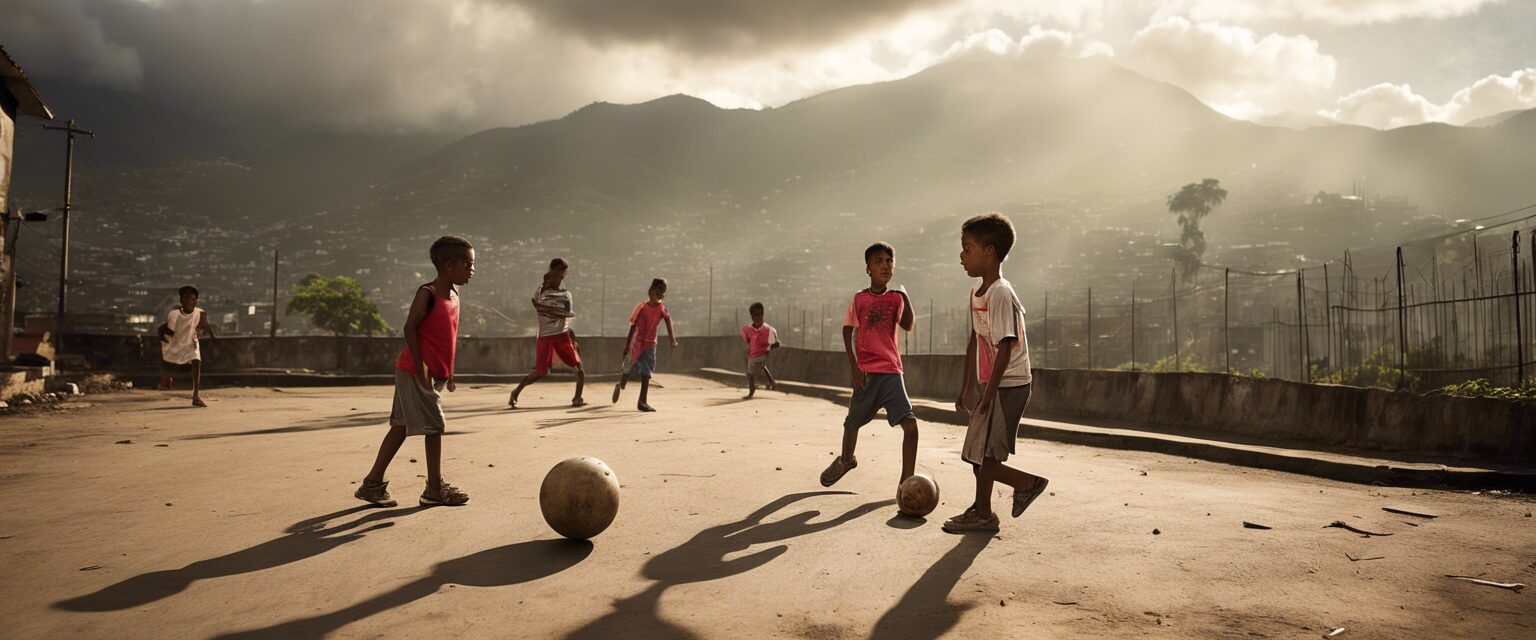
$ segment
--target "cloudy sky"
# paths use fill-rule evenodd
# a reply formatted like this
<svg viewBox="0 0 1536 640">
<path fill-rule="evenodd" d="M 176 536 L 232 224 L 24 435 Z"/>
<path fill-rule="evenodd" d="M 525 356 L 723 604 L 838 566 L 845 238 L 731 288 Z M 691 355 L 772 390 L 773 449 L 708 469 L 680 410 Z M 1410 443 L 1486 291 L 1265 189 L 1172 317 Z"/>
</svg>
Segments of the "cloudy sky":
<svg viewBox="0 0 1536 640">
<path fill-rule="evenodd" d="M 37 79 L 61 78 L 147 94 L 213 120 L 248 119 L 283 121 L 298 126 L 380 131 L 430 130 L 459 131 L 555 118 L 592 101 L 635 102 L 679 92 L 699 96 L 724 107 L 773 107 L 832 88 L 902 77 L 953 57 L 988 51 L 1011 56 L 1099 56 L 1184 88 L 1229 115 L 1249 118 L 1281 112 L 1316 114 L 1377 128 L 1433 121 L 1459 123 L 1536 103 L 1536 0 L 241 0 L 0 0 L 0 43 Z"/>
</svg>

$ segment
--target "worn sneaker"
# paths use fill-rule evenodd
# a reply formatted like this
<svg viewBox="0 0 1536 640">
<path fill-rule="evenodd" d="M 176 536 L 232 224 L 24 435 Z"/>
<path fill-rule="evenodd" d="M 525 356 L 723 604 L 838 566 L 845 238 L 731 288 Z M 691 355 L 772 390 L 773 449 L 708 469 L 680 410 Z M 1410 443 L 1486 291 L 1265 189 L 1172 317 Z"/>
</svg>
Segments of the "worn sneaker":
<svg viewBox="0 0 1536 640">
<path fill-rule="evenodd" d="M 435 486 L 429 484 L 420 497 L 419 504 L 423 506 L 436 506 L 440 505 L 457 506 L 467 503 L 469 496 L 464 492 L 449 484 L 443 479 Z"/>
<path fill-rule="evenodd" d="M 857 462 L 856 458 L 851 462 L 845 462 L 841 456 L 837 456 L 821 474 L 820 479 L 821 484 L 825 487 L 830 487 L 843 477 L 845 474 L 857 466 Z"/>
<path fill-rule="evenodd" d="M 1027 490 L 1015 490 L 1013 494 L 1012 517 L 1017 518 L 1028 508 L 1031 503 L 1043 493 L 1049 482 L 1048 478 L 1038 477 L 1038 481 L 1034 486 Z"/>
<path fill-rule="evenodd" d="M 947 520 L 941 527 L 943 531 L 951 533 L 986 532 L 997 532 L 1000 528 L 999 520 L 995 513 L 985 518 L 980 516 L 973 510 L 968 509 L 961 514 Z"/>
<path fill-rule="evenodd" d="M 387 490 L 388 481 L 371 482 L 365 479 L 360 487 L 355 491 L 354 496 L 359 499 L 383 507 L 392 507 L 397 506 L 397 502 L 391 497 Z"/>
</svg>

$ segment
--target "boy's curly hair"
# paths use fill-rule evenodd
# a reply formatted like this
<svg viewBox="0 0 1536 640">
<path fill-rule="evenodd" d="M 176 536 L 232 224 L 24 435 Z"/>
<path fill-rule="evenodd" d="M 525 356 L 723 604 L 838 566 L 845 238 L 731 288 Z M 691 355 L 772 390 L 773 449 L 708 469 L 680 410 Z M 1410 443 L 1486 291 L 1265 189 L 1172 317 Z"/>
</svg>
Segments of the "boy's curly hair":
<svg viewBox="0 0 1536 640">
<path fill-rule="evenodd" d="M 441 268 L 449 261 L 454 259 L 467 260 L 471 244 L 464 238 L 452 235 L 439 237 L 431 246 L 429 254 L 434 267 Z"/>
<path fill-rule="evenodd" d="M 1016 236 L 1014 227 L 1009 219 L 1000 213 L 990 212 L 969 218 L 962 225 L 961 233 L 971 235 L 979 244 L 993 246 L 999 261 L 1004 260 L 1014 244 Z"/>
</svg>

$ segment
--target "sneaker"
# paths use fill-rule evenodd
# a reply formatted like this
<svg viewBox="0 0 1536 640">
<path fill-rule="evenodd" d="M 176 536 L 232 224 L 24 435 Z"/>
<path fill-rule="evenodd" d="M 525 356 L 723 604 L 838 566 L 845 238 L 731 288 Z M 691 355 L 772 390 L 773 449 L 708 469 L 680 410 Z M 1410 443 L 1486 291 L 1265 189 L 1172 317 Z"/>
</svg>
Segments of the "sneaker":
<svg viewBox="0 0 1536 640">
<path fill-rule="evenodd" d="M 1035 499 L 1039 497 L 1049 483 L 1048 479 L 1042 477 L 1038 477 L 1038 481 L 1035 486 L 1027 490 L 1015 490 L 1013 496 L 1012 517 L 1017 518 L 1024 512 Z"/>
<path fill-rule="evenodd" d="M 397 502 L 391 497 L 387 490 L 388 481 L 371 482 L 365 479 L 360 487 L 355 491 L 354 496 L 359 499 L 383 507 L 392 507 L 397 506 Z"/>
<path fill-rule="evenodd" d="M 464 492 L 449 484 L 444 480 L 440 480 L 436 486 L 428 485 L 419 499 L 419 504 L 423 506 L 435 506 L 439 505 L 458 506 L 467 503 L 469 496 Z"/>
<path fill-rule="evenodd" d="M 637 404 L 637 410 L 641 412 L 655 412 L 656 409 L 647 404 Z"/>
<path fill-rule="evenodd" d="M 821 484 L 825 487 L 830 487 L 843 477 L 845 474 L 857 466 L 857 462 L 856 458 L 851 462 L 845 462 L 841 456 L 837 456 L 821 474 L 820 479 Z"/>
<path fill-rule="evenodd" d="M 986 532 L 997 532 L 1000 528 L 999 520 L 995 513 L 985 518 L 980 516 L 973 510 L 968 509 L 961 514 L 947 520 L 941 527 L 943 531 L 951 533 Z"/>
<path fill-rule="evenodd" d="M 156 387 L 156 390 L 171 390 L 173 387 L 173 378 L 166 376 L 162 376 L 159 381 Z"/>
<path fill-rule="evenodd" d="M 200 396 L 194 396 L 192 399 L 192 406 L 197 407 L 207 407 L 207 404 L 202 400 Z"/>
<path fill-rule="evenodd" d="M 517 399 L 515 395 L 510 395 L 509 399 L 507 404 L 509 408 L 513 409 L 517 409 Z"/>
</svg>

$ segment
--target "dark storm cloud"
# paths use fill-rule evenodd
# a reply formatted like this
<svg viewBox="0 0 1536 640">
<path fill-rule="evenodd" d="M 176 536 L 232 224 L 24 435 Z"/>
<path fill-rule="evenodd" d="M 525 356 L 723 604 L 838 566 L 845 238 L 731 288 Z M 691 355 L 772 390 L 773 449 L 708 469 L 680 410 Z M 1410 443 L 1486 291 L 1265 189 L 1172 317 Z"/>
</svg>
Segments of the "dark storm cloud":
<svg viewBox="0 0 1536 640">
<path fill-rule="evenodd" d="M 914 10 L 956 4 L 954 0 L 502 0 L 525 7 L 555 25 L 595 41 L 614 39 L 631 42 L 653 42 L 696 54 L 710 55 L 765 51 L 789 46 L 821 44 L 882 23 L 892 21 Z"/>
<path fill-rule="evenodd" d="M 300 125 L 363 129 L 456 129 L 513 124 L 559 116 L 600 96 L 627 96 L 609 77 L 616 69 L 599 48 L 542 26 L 525 9 L 489 0 L 161 0 L 0 0 L 0 41 L 35 78 L 67 78 L 109 88 L 136 90 L 161 101 L 210 118 L 280 120 Z"/>
</svg>

